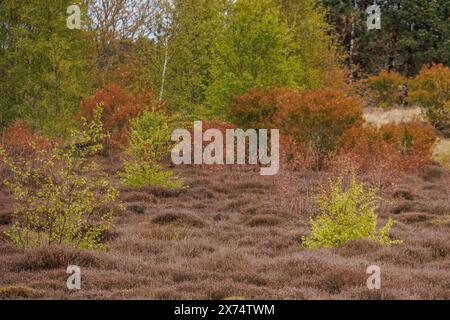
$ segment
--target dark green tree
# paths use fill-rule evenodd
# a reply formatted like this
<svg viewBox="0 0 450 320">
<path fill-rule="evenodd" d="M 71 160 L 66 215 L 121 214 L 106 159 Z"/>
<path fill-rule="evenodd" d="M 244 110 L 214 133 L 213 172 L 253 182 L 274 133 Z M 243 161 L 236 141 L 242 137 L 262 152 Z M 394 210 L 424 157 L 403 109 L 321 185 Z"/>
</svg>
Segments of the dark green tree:
<svg viewBox="0 0 450 320">
<path fill-rule="evenodd" d="M 89 43 L 83 30 L 72 30 L 67 27 L 67 8 L 74 3 L 69 0 L 5 0 L 0 3 L 0 93 L 0 126 L 4 126 L 17 118 L 27 121 L 36 129 L 42 129 L 50 134 L 65 133 L 74 114 L 78 109 L 80 99 L 87 89 L 89 83 L 86 71 L 86 56 Z"/>
<path fill-rule="evenodd" d="M 334 0 L 321 0 L 323 4 L 328 10 L 328 19 L 335 27 L 342 43 L 349 54 L 349 62 L 360 66 L 362 73 L 376 73 L 382 70 L 392 70 L 400 72 L 405 75 L 412 76 L 418 72 L 423 64 L 440 63 L 450 66 L 450 1 L 446 0 L 419 1 L 413 0 L 354 0 L 350 1 Z M 367 30 L 366 8 L 375 3 L 381 6 L 381 30 Z M 353 36 L 354 44 L 353 51 L 350 58 L 350 45 L 352 37 L 352 24 L 354 28 Z"/>
</svg>

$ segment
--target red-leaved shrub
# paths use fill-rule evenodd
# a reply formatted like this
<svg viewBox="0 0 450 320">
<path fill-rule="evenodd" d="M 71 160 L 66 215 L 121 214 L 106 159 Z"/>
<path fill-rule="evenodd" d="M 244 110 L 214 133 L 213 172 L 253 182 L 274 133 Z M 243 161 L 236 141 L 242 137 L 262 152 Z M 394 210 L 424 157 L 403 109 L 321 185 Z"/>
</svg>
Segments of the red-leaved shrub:
<svg viewBox="0 0 450 320">
<path fill-rule="evenodd" d="M 37 157 L 38 152 L 50 152 L 55 145 L 62 145 L 63 142 L 59 140 L 52 140 L 33 132 L 24 125 L 18 121 L 17 121 L 5 130 L 0 137 L 0 147 L 5 152 L 5 156 L 16 161 L 31 161 Z M 11 173 L 8 169 L 4 159 L 0 155 L 0 177 L 7 177 Z"/>
<path fill-rule="evenodd" d="M 127 92 L 117 85 L 110 85 L 103 89 L 96 92 L 93 96 L 86 99 L 81 103 L 81 110 L 79 116 L 90 120 L 93 118 L 94 112 L 98 105 L 102 105 L 104 109 L 103 116 L 103 127 L 106 132 L 110 133 L 111 137 L 105 146 L 107 151 L 114 150 L 121 150 L 128 145 L 130 130 L 130 121 L 142 114 L 145 110 L 157 109 L 161 108 L 161 104 L 159 104 L 151 92 L 135 95 Z"/>
<path fill-rule="evenodd" d="M 239 97 L 235 97 L 230 107 L 232 117 L 238 125 L 254 128 L 275 128 L 280 129 L 281 134 L 287 137 L 284 144 L 286 154 L 292 154 L 292 149 L 300 149 L 315 157 L 314 166 L 318 169 L 322 169 L 326 158 L 332 153 L 336 151 L 345 143 L 342 139 L 347 131 L 353 128 L 361 127 L 363 123 L 363 113 L 361 103 L 357 98 L 348 94 L 345 90 L 331 89 L 324 89 L 302 92 L 302 93 L 284 88 L 272 88 L 265 91 L 253 90 Z"/>
<path fill-rule="evenodd" d="M 38 134 L 32 132 L 17 120 L 14 124 L 6 129 L 1 136 L 0 142 L 2 146 L 8 154 L 9 156 L 14 157 L 20 156 L 23 157 L 30 157 L 35 154 L 36 150 L 47 150 L 51 148 L 52 144 L 50 140 Z"/>
</svg>

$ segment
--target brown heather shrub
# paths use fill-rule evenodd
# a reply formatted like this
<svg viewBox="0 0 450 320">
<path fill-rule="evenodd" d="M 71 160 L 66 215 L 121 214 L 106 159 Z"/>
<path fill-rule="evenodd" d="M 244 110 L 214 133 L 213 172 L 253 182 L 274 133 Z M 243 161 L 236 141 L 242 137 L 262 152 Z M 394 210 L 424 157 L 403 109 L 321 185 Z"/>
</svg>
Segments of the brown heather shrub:
<svg viewBox="0 0 450 320">
<path fill-rule="evenodd" d="M 157 102 L 154 94 L 150 92 L 134 95 L 128 92 L 116 85 L 109 85 L 103 89 L 99 90 L 91 97 L 85 99 L 81 104 L 81 110 L 78 116 L 91 120 L 94 116 L 94 112 L 99 105 L 103 105 L 104 110 L 103 115 L 103 126 L 105 131 L 111 134 L 111 138 L 105 142 L 105 151 L 118 150 L 123 150 L 128 144 L 130 132 L 130 121 L 135 118 L 141 115 L 144 111 L 160 109 L 163 106 Z"/>
<path fill-rule="evenodd" d="M 5 287 L 0 287 L 0 300 L 8 299 L 12 299 L 16 300 L 19 299 L 36 298 L 36 295 L 32 289 L 26 287 L 14 286 L 9 286 Z"/>
<path fill-rule="evenodd" d="M 197 186 L 215 194 L 215 199 L 192 199 L 186 190 L 173 196 L 147 188 L 137 191 L 123 191 L 125 206 L 157 197 L 157 203 L 146 203 L 147 211 L 144 215 L 127 214 L 117 217 L 115 225 L 119 236 L 112 239 L 107 252 L 82 251 L 66 247 L 22 250 L 0 240 L 0 263 L 2 287 L 23 287 L 32 289 L 34 293 L 28 298 L 59 299 L 199 299 L 242 297 L 250 299 L 449 299 L 449 263 L 448 215 L 436 212 L 429 221 L 420 223 L 403 221 L 402 217 L 410 212 L 402 213 L 396 218 L 399 222 L 393 230 L 393 237 L 404 240 L 403 246 L 387 247 L 367 241 L 349 243 L 337 249 L 306 250 L 299 247 L 299 239 L 307 230 L 300 225 L 306 217 L 295 211 L 288 215 L 276 204 L 273 178 L 263 177 L 253 170 L 243 171 L 232 170 L 208 171 L 187 166 L 181 166 L 174 169 L 189 181 L 211 181 Z M 414 211 L 422 212 L 421 206 L 429 205 L 432 198 L 436 205 L 448 203 L 448 182 L 443 177 L 430 182 L 417 177 L 402 179 L 402 190 L 417 190 Z M 309 193 L 315 196 L 318 186 L 327 180 L 328 171 L 295 171 L 301 181 L 295 185 L 299 201 Z M 65 285 L 66 269 L 70 263 L 82 267 L 82 291 L 68 291 Z M 383 270 L 382 290 L 368 290 L 366 268 L 373 264 L 379 265 Z M 270 214 L 264 210 L 269 210 L 282 219 L 282 223 L 269 226 L 252 227 L 244 224 L 254 216 Z M 391 204 L 387 209 L 381 209 L 379 214 L 383 224 L 391 214 Z M 238 208 L 221 212 L 221 208 L 233 200 Z M 204 221 L 203 228 L 194 227 L 186 218 Z M 265 193 L 255 193 L 255 189 L 249 185 L 265 185 Z M 173 223 L 153 223 L 153 217 L 159 222 L 171 220 L 172 212 L 177 217 Z M 4 299 L 15 299 L 14 290 L 7 290 Z M 105 166 L 115 166 L 105 159 Z M 218 213 L 224 218 L 215 220 Z M 251 215 L 245 211 L 253 207 Z M 296 182 L 285 180 L 292 185 Z"/>
<path fill-rule="evenodd" d="M 93 252 L 89 251 L 81 250 L 64 246 L 53 245 L 51 246 L 46 246 L 32 250 L 25 251 L 25 254 L 14 262 L 13 269 L 17 271 L 34 271 L 54 269 L 63 268 L 61 269 L 66 269 L 68 265 L 75 264 L 81 267 L 94 267 L 92 266 L 100 267 L 104 265 L 111 266 L 113 265 L 108 260 L 103 261 L 96 256 Z"/>
</svg>

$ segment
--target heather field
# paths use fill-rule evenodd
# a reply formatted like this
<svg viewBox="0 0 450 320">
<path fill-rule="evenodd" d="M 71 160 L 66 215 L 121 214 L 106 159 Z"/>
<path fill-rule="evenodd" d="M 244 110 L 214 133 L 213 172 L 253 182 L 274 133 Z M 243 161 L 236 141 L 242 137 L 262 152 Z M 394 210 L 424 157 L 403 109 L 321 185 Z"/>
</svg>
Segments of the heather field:
<svg viewBox="0 0 450 320">
<path fill-rule="evenodd" d="M 401 299 L 450 299 L 450 174 L 439 167 L 430 166 L 422 177 L 405 177 L 398 186 L 387 191 L 380 215 L 382 222 L 389 216 L 398 221 L 392 236 L 404 240 L 402 246 L 387 247 L 365 240 L 350 242 L 339 248 L 311 251 L 300 246 L 300 237 L 307 233 L 307 220 L 314 212 L 308 197 L 325 177 L 322 173 L 302 172 L 294 176 L 273 178 L 260 177 L 254 169 L 205 170 L 188 168 L 177 169 L 186 179 L 189 189 L 181 191 L 166 191 L 158 189 L 122 190 L 121 195 L 126 211 L 116 216 L 116 227 L 104 236 L 110 247 L 107 252 L 90 252 L 58 246 L 46 247 L 30 251 L 19 250 L 2 238 L 0 246 L 2 254 L 0 260 L 1 279 L 0 298 L 5 299 L 135 299 Z M 69 292 L 64 284 L 67 278 L 66 269 L 69 264 L 79 265 L 83 269 L 82 290 Z M 366 286 L 366 267 L 373 264 L 380 266 L 382 273 L 382 290 L 370 291 Z M 286 194 L 280 193 L 277 184 L 286 182 L 285 178 L 295 191 L 299 209 L 292 209 Z M 2 230 L 8 227 L 10 204 L 6 195 L 2 193 L 1 218 Z M 118 170 L 105 163 L 105 170 Z"/>
</svg>

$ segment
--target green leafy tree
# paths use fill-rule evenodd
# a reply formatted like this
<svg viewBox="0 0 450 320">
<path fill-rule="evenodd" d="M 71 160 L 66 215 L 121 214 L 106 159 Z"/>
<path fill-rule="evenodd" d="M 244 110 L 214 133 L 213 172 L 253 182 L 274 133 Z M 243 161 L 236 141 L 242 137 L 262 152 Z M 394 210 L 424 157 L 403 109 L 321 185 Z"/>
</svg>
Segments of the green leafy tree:
<svg viewBox="0 0 450 320">
<path fill-rule="evenodd" d="M 126 187 L 131 188 L 156 187 L 160 187 L 168 189 L 182 189 L 184 185 L 182 180 L 170 171 L 165 171 L 163 167 L 160 163 L 169 153 L 172 145 L 171 136 L 174 126 L 173 119 L 161 113 L 155 112 L 144 112 L 141 116 L 133 120 L 129 148 L 127 149 L 129 158 L 124 165 L 124 171 L 120 176 L 122 184 Z"/>
<path fill-rule="evenodd" d="M 288 58 L 288 51 L 290 43 L 288 27 L 282 19 L 280 8 L 272 0 L 244 0 L 228 5 L 223 31 L 216 41 L 211 71 L 212 79 L 211 83 L 207 90 L 207 103 L 215 115 L 224 115 L 231 96 L 241 94 L 253 88 L 266 88 L 272 85 L 294 85 L 294 78 L 293 65 Z"/>
<path fill-rule="evenodd" d="M 93 174 L 97 166 L 94 162 L 90 160 L 90 156 L 97 154 L 102 148 L 101 140 L 105 139 L 101 123 L 102 108 L 98 108 L 92 122 L 83 121 L 82 130 L 73 132 L 70 146 L 57 144 L 47 149 L 37 149 L 32 140 L 28 142 L 31 148 L 35 151 L 32 156 L 22 155 L 11 156 L 4 148 L 0 146 L 0 157 L 5 163 L 9 173 L 3 183 L 10 191 L 14 199 L 14 222 L 11 228 L 6 233 L 17 246 L 26 248 L 57 244 L 78 247 L 84 249 L 103 249 L 102 236 L 111 226 L 113 217 L 112 206 L 118 196 L 118 192 L 105 177 L 99 177 L 98 173 Z"/>
</svg>

